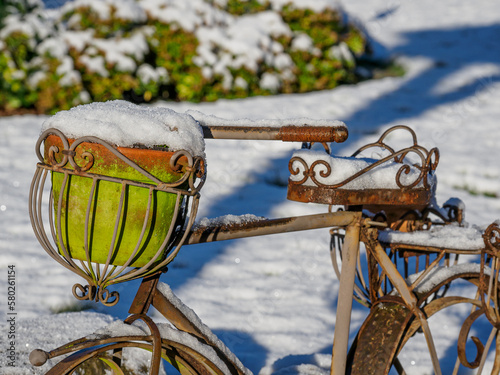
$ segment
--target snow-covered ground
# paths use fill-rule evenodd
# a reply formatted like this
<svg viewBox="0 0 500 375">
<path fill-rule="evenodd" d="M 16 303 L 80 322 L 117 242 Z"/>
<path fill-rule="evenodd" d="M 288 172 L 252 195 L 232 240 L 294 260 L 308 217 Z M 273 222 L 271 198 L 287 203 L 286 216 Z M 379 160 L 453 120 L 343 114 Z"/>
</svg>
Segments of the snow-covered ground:
<svg viewBox="0 0 500 375">
<path fill-rule="evenodd" d="M 466 205 L 466 221 L 485 226 L 500 217 L 500 63 L 500 6 L 493 0 L 465 1 L 351 0 L 343 2 L 345 10 L 364 24 L 376 43 L 378 52 L 398 56 L 409 72 L 402 78 L 387 78 L 315 93 L 207 103 L 159 103 L 180 112 L 192 109 L 227 118 L 269 118 L 304 117 L 338 119 L 347 123 L 350 134 L 347 142 L 334 148 L 335 154 L 348 155 L 360 145 L 377 139 L 383 130 L 393 125 L 404 124 L 413 127 L 424 147 L 438 146 L 441 153 L 438 175 L 437 199 L 441 204 L 450 196 L 462 198 Z M 316 367 L 302 367 L 313 373 L 328 369 L 332 342 L 338 285 L 329 260 L 327 229 L 185 247 L 162 278 L 236 354 L 254 374 L 273 364 L 313 363 Z M 139 283 L 132 282 L 116 286 L 122 301 L 113 309 L 91 304 L 92 311 L 58 314 L 53 312 L 80 306 L 71 295 L 71 286 L 80 280 L 46 255 L 33 235 L 27 212 L 28 191 L 36 160 L 34 146 L 45 116 L 21 116 L 0 119 L 0 359 L 1 373 L 5 375 L 43 373 L 29 366 L 27 354 L 36 347 L 48 349 L 89 333 L 116 318 L 124 318 Z M 300 145 L 275 142 L 207 141 L 208 180 L 202 191 L 200 218 L 251 213 L 259 216 L 278 217 L 324 212 L 326 207 L 286 201 L 286 188 L 275 182 L 286 181 L 288 158 Z M 457 309 L 432 324 L 439 353 L 443 358 L 443 373 L 451 372 L 455 359 L 457 330 L 468 311 Z M 16 334 L 17 368 L 7 367 L 7 274 L 9 265 L 14 265 L 16 272 Z M 423 342 L 418 341 L 400 359 L 409 366 L 408 374 L 432 373 Z M 352 317 L 352 331 L 360 327 L 367 310 L 355 304 Z M 484 337 L 488 325 L 479 325 L 473 334 Z M 464 286 L 463 293 L 470 292 L 470 287 Z"/>
</svg>

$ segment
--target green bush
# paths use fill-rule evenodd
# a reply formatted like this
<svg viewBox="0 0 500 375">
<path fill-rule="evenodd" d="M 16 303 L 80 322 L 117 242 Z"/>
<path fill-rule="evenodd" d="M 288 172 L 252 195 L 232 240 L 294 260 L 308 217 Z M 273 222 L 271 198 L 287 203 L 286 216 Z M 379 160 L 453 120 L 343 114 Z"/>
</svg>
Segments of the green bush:
<svg viewBox="0 0 500 375">
<path fill-rule="evenodd" d="M 48 17 L 39 0 L 8 1 L 0 5 L 0 67 L 2 78 L 0 85 L 0 111 L 13 113 L 21 109 L 50 113 L 91 101 L 102 101 L 122 98 L 137 102 L 149 102 L 160 98 L 173 100 L 202 101 L 282 93 L 306 92 L 333 88 L 340 84 L 357 82 L 360 78 L 355 72 L 360 61 L 367 61 L 368 42 L 366 36 L 356 25 L 346 22 L 344 14 L 333 8 L 319 12 L 289 4 L 278 9 L 268 0 L 228 0 L 223 7 L 208 0 L 191 0 L 196 6 L 189 7 L 187 2 L 173 3 L 150 2 L 146 0 L 120 0 L 71 1 L 60 8 L 56 16 Z M 185 16 L 175 19 L 174 14 Z"/>
<path fill-rule="evenodd" d="M 228 0 L 224 7 L 222 9 L 226 11 L 231 14 L 239 16 L 247 14 L 253 14 L 259 12 L 265 11 L 271 9 L 271 5 L 268 1 L 252 0 Z"/>
<path fill-rule="evenodd" d="M 196 50 L 198 43 L 196 36 L 192 33 L 183 30 L 173 26 L 154 21 L 154 32 L 149 39 L 149 43 L 155 66 L 162 67 L 168 72 L 169 78 L 172 83 L 170 92 L 174 92 L 173 99 L 177 100 L 198 101 L 203 100 L 208 93 L 210 82 L 202 76 L 201 68 L 194 64 L 193 59 L 196 55 Z"/>
</svg>

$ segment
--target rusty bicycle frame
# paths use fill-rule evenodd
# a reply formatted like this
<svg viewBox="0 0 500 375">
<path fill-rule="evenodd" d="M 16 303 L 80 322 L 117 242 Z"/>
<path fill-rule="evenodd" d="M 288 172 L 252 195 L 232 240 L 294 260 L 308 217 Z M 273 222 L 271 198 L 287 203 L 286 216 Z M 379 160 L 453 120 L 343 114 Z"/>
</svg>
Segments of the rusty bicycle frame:
<svg viewBox="0 0 500 375">
<path fill-rule="evenodd" d="M 357 151 L 353 157 L 371 147 L 379 147 L 388 152 L 387 156 L 344 181 L 331 185 L 321 182 L 318 176 L 324 178 L 335 172 L 325 162 L 319 161 L 309 165 L 299 157 L 292 157 L 289 166 L 291 175 L 299 177 L 289 180 L 288 198 L 297 201 L 346 206 L 344 211 L 276 219 L 264 219 L 248 223 L 193 227 L 200 195 L 206 172 L 203 161 L 184 151 L 173 154 L 170 165 L 182 175 L 178 181 L 167 184 L 155 178 L 113 146 L 97 138 L 89 137 L 70 141 L 59 130 L 51 129 L 42 134 L 37 144 L 37 154 L 40 160 L 30 190 L 30 215 L 37 238 L 51 257 L 86 280 L 87 286 L 76 284 L 73 288 L 73 295 L 80 300 L 95 300 L 107 305 L 117 304 L 119 295 L 108 291 L 107 286 L 142 277 L 142 282 L 124 323 L 142 320 L 150 330 L 150 335 L 140 336 L 103 337 L 96 339 L 83 338 L 49 351 L 38 349 L 31 353 L 30 362 L 37 367 L 60 355 L 69 355 L 46 373 L 50 375 L 70 374 L 81 364 L 91 358 L 99 358 L 119 374 L 123 347 L 137 347 L 152 351 L 150 375 L 158 374 L 162 355 L 177 363 L 181 372 L 205 374 L 221 373 L 221 369 L 192 349 L 162 337 L 155 323 L 146 314 L 152 305 L 179 330 L 193 336 L 214 349 L 232 374 L 244 374 L 240 363 L 231 358 L 212 336 L 205 333 L 175 304 L 158 290 L 159 276 L 184 245 L 320 228 L 332 228 L 332 261 L 340 282 L 332 353 L 331 374 L 386 374 L 393 365 L 400 374 L 405 374 L 397 357 L 400 350 L 418 329 L 424 332 L 435 374 L 442 374 L 427 318 L 445 307 L 461 303 L 470 303 L 474 307 L 460 334 L 456 374 L 459 360 L 465 367 L 482 369 L 488 349 L 496 337 L 497 345 L 493 374 L 500 373 L 499 341 L 500 313 L 498 275 L 500 271 L 500 227 L 493 223 L 484 234 L 484 249 L 463 251 L 425 246 L 381 243 L 377 238 L 379 229 L 390 228 L 407 232 L 427 229 L 434 224 L 429 218 L 430 214 L 438 215 L 442 225 L 462 222 L 463 211 L 456 204 L 446 207 L 446 215 L 428 206 L 433 193 L 428 177 L 434 174 L 439 158 L 437 149 L 427 150 L 418 145 L 415 133 L 407 127 L 399 126 L 386 131 L 378 141 Z M 112 243 L 116 242 L 127 188 L 134 185 L 150 190 L 150 197 L 141 236 L 133 254 L 125 264 L 112 264 L 112 245 L 105 265 L 92 262 L 89 247 L 85 241 L 86 259 L 73 260 L 69 249 L 65 248 L 61 229 L 64 185 L 59 197 L 49 196 L 49 232 L 45 228 L 42 199 L 49 172 L 62 173 L 66 185 L 74 175 L 93 179 L 93 187 L 88 200 L 84 230 L 87 236 L 96 186 L 104 180 L 123 185 Z M 309 147 L 313 143 L 322 143 L 328 153 L 332 142 L 340 143 L 347 139 L 347 129 L 343 127 L 290 126 L 280 127 L 203 126 L 204 138 L 216 139 L 275 140 L 301 142 Z M 134 268 L 129 267 L 145 234 L 152 196 L 157 191 L 177 196 L 171 227 L 153 259 L 142 267 Z M 146 184 L 92 173 L 93 156 L 83 153 L 78 160 L 78 146 L 88 142 L 101 144 L 116 157 L 149 179 Z M 465 271 L 445 280 L 430 291 L 419 293 L 417 284 L 444 262 L 447 267 L 457 262 L 450 259 L 450 254 L 480 255 L 481 262 L 477 271 Z M 345 185 L 386 162 L 403 163 L 396 177 L 397 189 L 348 190 Z M 472 363 L 465 357 L 465 346 L 472 323 L 484 314 L 493 327 L 486 348 L 473 336 L 479 354 Z M 446 288 L 456 278 L 466 279 L 479 287 L 475 300 L 459 296 L 430 299 L 441 288 Z M 424 272 L 410 285 L 395 264 L 396 253 L 404 257 L 406 270 L 410 256 L 426 256 Z M 350 350 L 348 343 L 353 298 L 371 309 Z M 392 150 L 384 140 L 390 132 L 401 129 L 410 133 L 414 145 L 401 150 Z M 414 182 L 403 184 L 401 176 L 409 173 L 409 166 L 403 162 L 412 153 L 419 162 L 413 164 L 419 173 Z M 49 135 L 55 135 L 61 139 L 63 149 L 51 148 L 42 155 L 39 148 Z M 365 245 L 368 261 L 368 283 L 363 278 L 360 261 L 360 243 Z M 388 343 L 385 348 L 375 349 L 373 337 L 384 338 Z M 176 164 L 182 156 L 188 161 L 182 168 Z M 111 361 L 101 355 L 113 351 Z M 336 251 L 342 258 L 342 265 L 337 264 Z M 376 214 L 366 215 L 366 210 Z M 430 261 L 429 254 L 436 256 Z"/>
</svg>

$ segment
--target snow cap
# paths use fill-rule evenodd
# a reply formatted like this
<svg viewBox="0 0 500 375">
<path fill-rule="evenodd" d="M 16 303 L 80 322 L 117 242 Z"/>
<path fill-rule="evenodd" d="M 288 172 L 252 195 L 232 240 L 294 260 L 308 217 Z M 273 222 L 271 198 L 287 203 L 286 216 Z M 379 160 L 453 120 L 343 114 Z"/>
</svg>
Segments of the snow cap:
<svg viewBox="0 0 500 375">
<path fill-rule="evenodd" d="M 189 114 L 178 113 L 168 108 L 157 108 L 136 105 L 122 100 L 102 102 L 97 102 L 78 106 L 66 111 L 59 112 L 45 121 L 42 126 L 42 131 L 52 128 L 58 129 L 68 137 L 75 138 L 86 136 L 95 136 L 115 145 L 123 147 L 131 147 L 138 144 L 149 147 L 166 145 L 171 151 L 186 150 L 194 156 L 204 156 L 205 145 L 201 125 Z"/>
</svg>

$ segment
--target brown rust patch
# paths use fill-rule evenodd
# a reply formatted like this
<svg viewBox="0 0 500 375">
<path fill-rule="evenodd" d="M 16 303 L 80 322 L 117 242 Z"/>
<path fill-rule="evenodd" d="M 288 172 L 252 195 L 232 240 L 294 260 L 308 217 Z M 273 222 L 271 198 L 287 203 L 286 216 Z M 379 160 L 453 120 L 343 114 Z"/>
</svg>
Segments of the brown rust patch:
<svg viewBox="0 0 500 375">
<path fill-rule="evenodd" d="M 293 220 L 292 218 L 276 219 L 271 220 L 263 218 L 262 220 L 251 221 L 243 223 L 226 224 L 222 225 L 215 224 L 207 226 L 201 226 L 194 230 L 192 233 L 197 235 L 200 234 L 219 233 L 224 232 L 247 231 L 263 228 L 272 227 L 276 227 L 288 224 Z"/>
<path fill-rule="evenodd" d="M 357 205 L 368 206 L 374 206 L 378 205 L 383 206 L 426 206 L 430 201 L 432 193 L 430 189 L 413 189 L 409 190 L 395 189 L 369 189 L 361 190 L 335 189 L 324 187 L 289 184 L 288 187 L 287 199 L 307 203 L 319 203 L 333 205 L 344 205 L 353 206 Z"/>
<path fill-rule="evenodd" d="M 279 137 L 282 141 L 303 142 L 318 142 L 316 143 L 335 142 L 340 143 L 345 141 L 348 137 L 348 133 L 347 128 L 342 126 L 336 127 L 297 126 L 285 126 L 279 129 Z"/>
<path fill-rule="evenodd" d="M 64 150 L 61 139 L 57 136 L 53 135 L 49 135 L 45 141 L 44 161 L 48 164 L 53 164 L 59 162 L 63 159 L 63 155 L 67 155 L 73 157 L 78 166 L 83 168 L 84 171 L 99 175 L 108 175 L 110 170 L 115 171 L 114 177 L 147 182 L 151 182 L 138 172 L 131 168 L 123 161 L 114 155 L 104 146 L 98 143 L 82 142 L 74 151 L 70 150 Z M 170 160 L 174 152 L 165 150 L 121 147 L 115 148 L 123 155 L 145 169 L 154 176 L 162 175 L 171 177 L 169 181 L 162 181 L 168 183 L 179 179 L 183 174 L 188 163 L 186 156 L 181 156 L 173 169 L 170 164 Z M 51 160 L 49 150 L 51 146 L 55 146 L 60 150 L 54 156 L 55 160 Z M 68 162 L 63 168 L 74 169 Z M 85 154 L 90 154 L 92 159 L 92 164 L 89 164 L 89 157 Z M 200 163 L 200 170 L 204 171 L 204 164 Z M 74 140 L 68 139 L 69 145 L 73 144 Z M 74 171 L 78 174 L 80 171 Z"/>
</svg>

